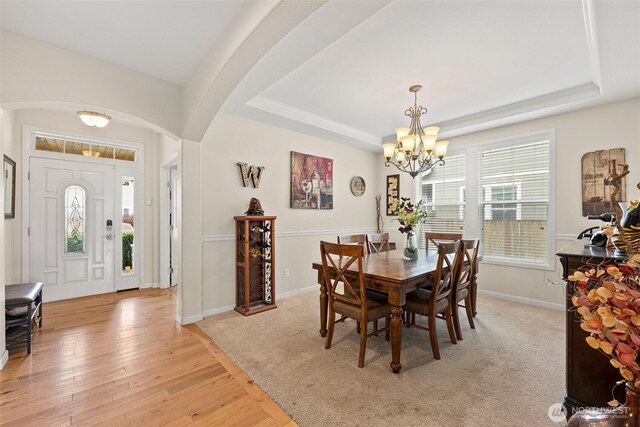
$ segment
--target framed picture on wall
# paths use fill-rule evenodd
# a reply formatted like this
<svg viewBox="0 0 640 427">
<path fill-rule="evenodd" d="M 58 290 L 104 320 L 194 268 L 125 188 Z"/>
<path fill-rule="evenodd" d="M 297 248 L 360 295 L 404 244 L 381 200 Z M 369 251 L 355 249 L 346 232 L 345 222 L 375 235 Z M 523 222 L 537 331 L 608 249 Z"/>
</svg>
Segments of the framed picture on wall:
<svg viewBox="0 0 640 427">
<path fill-rule="evenodd" d="M 604 213 L 613 212 L 614 206 L 611 206 L 610 198 L 614 188 L 610 184 L 607 178 L 609 175 L 620 171 L 619 166 L 625 164 L 625 148 L 616 148 L 585 153 L 581 160 L 582 202 L 582 216 L 595 215 L 599 215 Z M 626 201 L 626 179 L 622 177 L 621 186 L 621 190 L 617 195 L 617 201 Z"/>
<path fill-rule="evenodd" d="M 15 218 L 15 204 L 16 170 L 16 163 L 12 159 L 5 155 L 4 158 L 4 188 L 5 192 L 4 197 L 4 218 Z"/>
<path fill-rule="evenodd" d="M 291 151 L 291 158 L 290 204 L 292 209 L 333 209 L 333 160 L 331 159 Z"/>
<path fill-rule="evenodd" d="M 386 179 L 386 215 L 391 216 L 397 214 L 399 207 L 399 182 L 400 174 L 394 175 L 388 175 Z"/>
</svg>

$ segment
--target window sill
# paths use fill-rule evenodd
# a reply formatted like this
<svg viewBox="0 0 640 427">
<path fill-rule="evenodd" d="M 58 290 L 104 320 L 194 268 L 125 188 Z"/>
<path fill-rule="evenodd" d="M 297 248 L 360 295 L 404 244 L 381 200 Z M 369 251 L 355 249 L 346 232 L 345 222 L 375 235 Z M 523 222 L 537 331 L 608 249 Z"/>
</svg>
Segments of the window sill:
<svg viewBox="0 0 640 427">
<path fill-rule="evenodd" d="M 487 256 L 483 256 L 481 260 L 482 263 L 512 267 L 530 269 L 548 271 L 556 271 L 555 264 L 551 265 L 547 262 L 543 263 L 535 263 L 523 261 L 512 260 L 503 258 L 499 258 Z"/>
</svg>

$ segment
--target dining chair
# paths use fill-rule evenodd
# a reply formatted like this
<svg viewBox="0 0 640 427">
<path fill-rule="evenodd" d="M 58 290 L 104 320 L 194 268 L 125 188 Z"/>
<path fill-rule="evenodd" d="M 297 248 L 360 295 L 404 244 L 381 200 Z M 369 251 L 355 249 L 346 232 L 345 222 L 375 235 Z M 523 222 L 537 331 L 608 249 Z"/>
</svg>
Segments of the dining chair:
<svg viewBox="0 0 640 427">
<path fill-rule="evenodd" d="M 389 326 L 391 307 L 387 302 L 386 296 L 367 292 L 364 280 L 363 265 L 364 245 L 338 244 L 321 241 L 320 246 L 324 278 L 328 296 L 328 315 L 329 325 L 325 343 L 325 350 L 331 347 L 335 324 L 350 318 L 360 322 L 361 326 L 360 335 L 360 345 L 358 361 L 358 367 L 362 368 L 364 364 L 367 337 L 381 332 L 374 326 L 374 330 L 371 334 L 367 334 L 367 322 L 385 318 L 385 339 L 389 341 Z M 348 270 L 354 263 L 357 270 Z M 341 319 L 336 320 L 336 313 L 341 314 Z"/>
<path fill-rule="evenodd" d="M 367 234 L 366 236 L 368 251 L 370 254 L 374 253 L 378 253 L 390 250 L 389 239 L 389 233 L 382 233 L 378 234 Z"/>
<path fill-rule="evenodd" d="M 463 307 L 465 308 L 468 320 L 471 328 L 475 329 L 473 318 L 472 301 L 472 287 L 474 283 L 477 266 L 477 259 L 479 247 L 479 239 L 470 239 L 462 240 L 464 247 L 463 261 L 460 267 L 455 300 L 452 306 L 452 314 L 457 340 L 463 340 L 461 330 L 458 308 Z M 465 305 L 458 305 L 462 300 Z"/>
<path fill-rule="evenodd" d="M 404 309 L 414 320 L 407 322 L 407 326 L 428 330 L 434 359 L 440 359 L 436 327 L 436 317 L 443 318 L 446 322 L 450 339 L 453 344 L 457 343 L 452 316 L 451 308 L 453 303 L 456 289 L 456 283 L 464 254 L 464 244 L 460 241 L 438 244 L 438 257 L 431 290 L 419 289 L 407 295 Z M 427 317 L 427 327 L 416 324 L 414 314 L 422 315 Z"/>
<path fill-rule="evenodd" d="M 438 243 L 456 241 L 462 239 L 463 236 L 462 233 L 438 232 L 425 232 L 425 239 L 427 252 L 429 249 L 429 244 L 430 242 L 437 248 Z"/>
<path fill-rule="evenodd" d="M 355 244 L 364 246 L 366 250 L 365 252 L 368 253 L 368 248 L 366 248 L 367 244 L 366 235 L 364 234 L 356 234 L 352 235 L 338 235 L 337 240 L 338 244 Z"/>
</svg>

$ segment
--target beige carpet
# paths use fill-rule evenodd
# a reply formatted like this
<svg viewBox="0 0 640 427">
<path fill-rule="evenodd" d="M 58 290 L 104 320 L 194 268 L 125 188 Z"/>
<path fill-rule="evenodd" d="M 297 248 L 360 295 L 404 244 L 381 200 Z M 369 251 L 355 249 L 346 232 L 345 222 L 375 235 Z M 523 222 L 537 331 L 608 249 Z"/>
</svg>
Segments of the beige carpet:
<svg viewBox="0 0 640 427">
<path fill-rule="evenodd" d="M 438 320 L 441 360 L 433 359 L 426 331 L 403 328 L 402 359 L 403 369 L 399 375 L 392 374 L 390 368 L 391 348 L 382 335 L 369 338 L 364 369 L 357 368 L 358 337 L 353 320 L 337 324 L 332 349 L 325 350 L 319 333 L 318 292 L 311 292 L 280 301 L 277 309 L 245 318 L 233 311 L 208 318 L 198 324 L 262 389 L 302 426 L 553 426 L 547 415 L 548 405 L 562 401 L 565 385 L 564 350 L 564 313 L 490 298 L 479 298 L 475 330 L 470 329 L 465 317 L 463 321 L 463 341 L 455 345 L 449 343 L 444 322 Z"/>
</svg>

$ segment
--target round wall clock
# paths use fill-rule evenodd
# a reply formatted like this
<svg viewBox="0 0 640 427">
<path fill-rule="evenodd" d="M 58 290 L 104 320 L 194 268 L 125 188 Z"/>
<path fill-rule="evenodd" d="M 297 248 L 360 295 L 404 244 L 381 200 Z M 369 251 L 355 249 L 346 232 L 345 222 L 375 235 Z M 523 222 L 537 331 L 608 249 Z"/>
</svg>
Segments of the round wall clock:
<svg viewBox="0 0 640 427">
<path fill-rule="evenodd" d="M 357 177 L 353 177 L 350 183 L 350 189 L 353 195 L 357 196 L 361 196 L 364 194 L 366 186 L 364 179 L 362 177 L 356 176 Z"/>
</svg>

